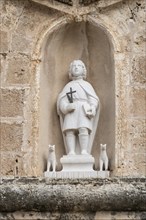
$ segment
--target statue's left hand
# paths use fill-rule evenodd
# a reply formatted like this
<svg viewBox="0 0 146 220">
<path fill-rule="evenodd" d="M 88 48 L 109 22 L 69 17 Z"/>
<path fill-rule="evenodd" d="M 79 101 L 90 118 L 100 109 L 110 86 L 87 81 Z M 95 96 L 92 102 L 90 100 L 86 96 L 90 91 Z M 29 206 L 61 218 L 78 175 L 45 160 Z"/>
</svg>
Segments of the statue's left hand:
<svg viewBox="0 0 146 220">
<path fill-rule="evenodd" d="M 91 106 L 91 110 L 93 117 L 96 115 L 96 110 L 95 106 Z"/>
<path fill-rule="evenodd" d="M 86 116 L 87 114 L 87 117 L 91 119 L 92 118 L 96 115 L 96 108 L 93 106 L 91 106 L 91 109 L 87 112 Z"/>
</svg>

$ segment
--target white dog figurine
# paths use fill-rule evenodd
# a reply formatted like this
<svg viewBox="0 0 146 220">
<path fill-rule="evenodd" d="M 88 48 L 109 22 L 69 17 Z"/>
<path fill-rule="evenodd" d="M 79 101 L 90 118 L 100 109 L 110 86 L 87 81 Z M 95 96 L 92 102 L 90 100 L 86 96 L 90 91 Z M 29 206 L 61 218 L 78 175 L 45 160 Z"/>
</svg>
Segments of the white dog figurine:
<svg viewBox="0 0 146 220">
<path fill-rule="evenodd" d="M 106 144 L 100 144 L 100 154 L 99 159 L 100 171 L 103 171 L 103 165 L 106 171 L 107 169 L 108 171 L 108 157 L 106 151 Z"/>
<path fill-rule="evenodd" d="M 47 172 L 50 172 L 51 165 L 54 173 L 56 169 L 56 158 L 55 149 L 55 145 L 48 145 L 49 149 L 49 152 L 47 166 Z"/>
</svg>

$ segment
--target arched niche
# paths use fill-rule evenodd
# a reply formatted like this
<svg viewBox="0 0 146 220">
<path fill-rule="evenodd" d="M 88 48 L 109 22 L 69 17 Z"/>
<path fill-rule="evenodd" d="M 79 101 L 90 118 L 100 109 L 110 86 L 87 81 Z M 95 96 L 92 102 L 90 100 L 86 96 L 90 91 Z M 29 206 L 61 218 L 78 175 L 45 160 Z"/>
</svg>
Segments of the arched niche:
<svg viewBox="0 0 146 220">
<path fill-rule="evenodd" d="M 99 156 L 100 143 L 107 144 L 107 151 L 110 163 L 110 170 L 113 170 L 115 158 L 115 83 L 114 64 L 113 47 L 110 38 L 104 29 L 97 25 L 90 22 L 71 22 L 73 23 L 62 24 L 47 35 L 42 48 L 42 62 L 40 78 L 40 123 L 39 127 L 40 132 L 39 137 L 39 161 L 42 174 L 46 168 L 48 151 L 48 144 L 56 144 L 56 152 L 58 164 L 57 169 L 61 170 L 60 158 L 65 154 L 65 150 L 60 127 L 59 119 L 57 115 L 56 106 L 57 96 L 67 82 L 69 81 L 68 76 L 69 63 L 75 59 L 81 59 L 86 65 L 88 71 L 87 75 L 87 79 L 93 86 L 101 102 L 101 109 L 99 122 L 92 150 L 92 154 L 95 159 L 95 169 L 99 168 L 98 162 Z"/>
</svg>

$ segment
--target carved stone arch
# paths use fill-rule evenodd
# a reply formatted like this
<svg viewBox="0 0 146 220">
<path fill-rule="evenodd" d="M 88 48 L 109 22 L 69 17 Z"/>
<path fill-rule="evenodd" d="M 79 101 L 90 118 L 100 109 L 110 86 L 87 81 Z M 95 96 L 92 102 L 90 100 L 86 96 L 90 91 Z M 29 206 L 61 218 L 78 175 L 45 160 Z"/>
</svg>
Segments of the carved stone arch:
<svg viewBox="0 0 146 220">
<path fill-rule="evenodd" d="M 108 153 L 110 161 L 110 167 L 112 171 L 115 163 L 115 87 L 114 60 L 114 53 L 113 40 L 112 38 L 104 26 L 98 25 L 98 20 L 97 23 L 90 18 L 87 17 L 87 22 L 68 22 L 62 17 L 59 22 L 52 24 L 50 28 L 45 32 L 41 49 L 41 58 L 42 60 L 40 68 L 40 104 L 39 143 L 38 147 L 39 149 L 38 154 L 40 173 L 42 174 L 46 168 L 47 156 L 47 144 L 55 144 L 58 163 L 58 170 L 60 170 L 61 166 L 59 162 L 60 157 L 65 153 L 64 146 L 60 129 L 59 119 L 57 115 L 56 106 L 56 102 L 58 94 L 66 83 L 68 82 L 68 69 L 70 62 L 74 59 L 82 59 L 87 66 L 88 74 L 87 80 L 93 85 L 101 101 L 101 112 L 99 125 L 94 143 L 92 154 L 95 158 L 96 161 L 95 168 L 98 169 L 99 148 L 99 143 L 107 143 Z"/>
</svg>

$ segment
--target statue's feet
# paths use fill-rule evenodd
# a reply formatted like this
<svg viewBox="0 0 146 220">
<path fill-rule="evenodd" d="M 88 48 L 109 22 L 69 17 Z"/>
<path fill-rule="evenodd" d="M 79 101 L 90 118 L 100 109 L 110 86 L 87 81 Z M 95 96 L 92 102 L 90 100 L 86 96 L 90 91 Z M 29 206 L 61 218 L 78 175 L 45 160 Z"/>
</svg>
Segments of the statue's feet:
<svg viewBox="0 0 146 220">
<path fill-rule="evenodd" d="M 74 151 L 70 151 L 68 155 L 75 155 L 75 152 Z"/>
<path fill-rule="evenodd" d="M 83 155 L 88 155 L 89 154 L 86 150 L 82 150 L 81 153 Z"/>
</svg>

